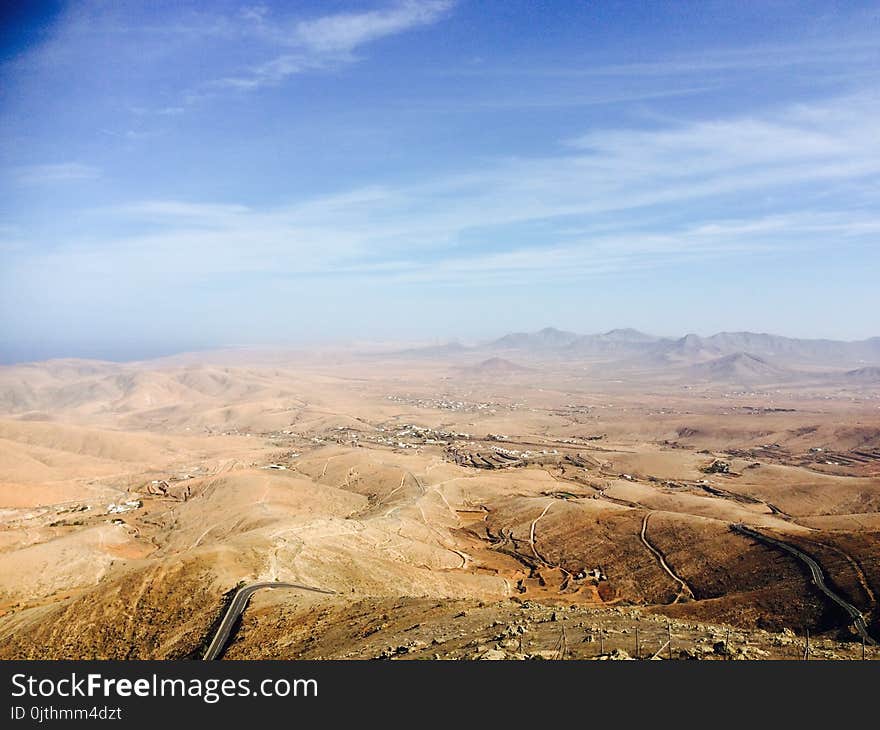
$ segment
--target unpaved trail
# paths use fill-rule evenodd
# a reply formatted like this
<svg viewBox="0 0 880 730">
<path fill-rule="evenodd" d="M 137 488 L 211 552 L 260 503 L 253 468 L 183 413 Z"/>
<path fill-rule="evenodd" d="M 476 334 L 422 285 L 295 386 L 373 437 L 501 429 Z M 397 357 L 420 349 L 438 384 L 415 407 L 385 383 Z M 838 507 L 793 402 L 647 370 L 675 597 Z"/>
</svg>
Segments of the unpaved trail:
<svg viewBox="0 0 880 730">
<path fill-rule="evenodd" d="M 537 552 L 535 544 L 535 536 L 536 526 L 539 520 L 541 520 L 547 513 L 555 500 L 551 500 L 545 507 L 539 516 L 531 522 L 529 540 L 531 548 L 535 558 L 546 565 L 550 564 Z"/>
<path fill-rule="evenodd" d="M 684 595 L 690 598 L 694 597 L 693 592 L 685 581 L 673 571 L 666 561 L 662 553 L 654 546 L 650 542 L 647 537 L 647 527 L 649 518 L 654 512 L 648 512 L 643 519 L 640 535 L 640 539 L 646 547 L 657 559 L 663 570 L 675 581 L 679 584 L 680 589 L 672 603 L 678 603 Z"/>
</svg>

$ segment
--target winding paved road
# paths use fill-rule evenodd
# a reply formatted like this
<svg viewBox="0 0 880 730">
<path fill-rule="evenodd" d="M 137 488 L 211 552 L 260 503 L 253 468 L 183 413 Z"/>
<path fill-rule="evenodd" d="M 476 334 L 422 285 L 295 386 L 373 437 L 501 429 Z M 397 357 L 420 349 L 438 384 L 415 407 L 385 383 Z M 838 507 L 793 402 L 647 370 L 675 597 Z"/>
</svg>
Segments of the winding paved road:
<svg viewBox="0 0 880 730">
<path fill-rule="evenodd" d="M 857 632 L 865 642 L 873 645 L 877 644 L 867 631 L 867 626 L 860 611 L 833 591 L 826 585 L 822 569 L 814 559 L 794 546 L 759 532 L 742 524 L 736 524 L 731 527 L 736 532 L 743 534 L 761 542 L 777 547 L 791 554 L 807 565 L 810 571 L 812 580 L 819 590 L 843 610 L 850 617 Z"/>
<path fill-rule="evenodd" d="M 263 589 L 288 588 L 320 593 L 325 594 L 335 594 L 334 591 L 326 590 L 297 584 L 271 581 L 272 582 L 259 582 L 248 584 L 240 588 L 233 597 L 213 638 L 204 653 L 203 660 L 216 660 L 221 654 L 229 639 L 236 621 L 243 613 L 252 595 L 257 591 Z"/>
</svg>

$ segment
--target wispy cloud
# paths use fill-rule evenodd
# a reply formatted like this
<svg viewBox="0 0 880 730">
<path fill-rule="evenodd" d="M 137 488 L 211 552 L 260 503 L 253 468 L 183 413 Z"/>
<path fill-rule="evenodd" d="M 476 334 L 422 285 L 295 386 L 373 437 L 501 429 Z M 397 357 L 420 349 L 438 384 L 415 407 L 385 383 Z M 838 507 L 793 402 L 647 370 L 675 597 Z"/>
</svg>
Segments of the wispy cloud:
<svg viewBox="0 0 880 730">
<path fill-rule="evenodd" d="M 851 241 L 874 242 L 880 233 L 880 216 L 867 214 L 857 216 L 830 214 L 810 217 L 799 214 L 795 216 L 772 216 L 766 218 L 722 221 L 658 232 L 625 231 L 612 235 L 597 235 L 580 238 L 561 244 L 527 246 L 509 251 L 448 258 L 428 267 L 406 260 L 398 261 L 387 267 L 388 277 L 401 281 L 430 283 L 473 284 L 490 281 L 505 284 L 522 284 L 549 281 L 558 283 L 582 280 L 596 276 L 624 271 L 644 271 L 699 261 L 745 256 L 751 260 L 770 253 L 795 257 L 817 255 L 826 250 L 831 239 L 838 252 Z"/>
<path fill-rule="evenodd" d="M 880 227 L 874 179 L 880 174 L 880 152 L 873 120 L 880 117 L 880 99 L 872 94 L 829 100 L 822 104 L 792 106 L 764 115 L 685 123 L 652 130 L 596 130 L 567 143 L 554 157 L 503 159 L 481 168 L 405 186 L 373 186 L 270 208 L 231 204 L 152 200 L 92 212 L 104 222 L 109 215 L 139 228 L 151 223 L 152 233 L 105 240 L 71 234 L 70 243 L 56 248 L 40 265 L 63 271 L 71 268 L 137 275 L 158 269 L 173 277 L 208 277 L 218 274 L 342 275 L 379 276 L 400 281 L 469 282 L 586 277 L 603 272 L 668 266 L 676 262 L 787 251 L 829 250 L 842 245 L 876 245 Z"/>
<path fill-rule="evenodd" d="M 857 34 L 850 29 L 842 38 L 830 40 L 826 37 L 804 40 L 796 43 L 764 45 L 708 50 L 671 57 L 667 56 L 635 62 L 599 63 L 591 58 L 551 66 L 539 64 L 522 65 L 510 64 L 500 67 L 484 64 L 438 69 L 437 74 L 463 76 L 492 76 L 589 78 L 606 77 L 617 78 L 674 77 L 685 78 L 723 73 L 729 74 L 806 68 L 824 73 L 833 72 L 843 67 L 864 69 L 867 64 L 876 63 L 880 58 L 876 37 L 869 33 Z"/>
<path fill-rule="evenodd" d="M 718 90 L 720 85 L 685 85 L 678 88 L 672 88 L 614 91 L 589 90 L 576 92 L 544 91 L 537 93 L 531 90 L 525 93 L 515 91 L 504 94 L 487 94 L 474 98 L 450 97 L 416 102 L 408 98 L 398 106 L 404 111 L 416 108 L 433 112 L 468 113 L 475 111 L 536 110 L 573 109 L 595 106 L 612 106 L 698 95 Z"/>
<path fill-rule="evenodd" d="M 93 69 L 86 78 L 114 78 L 135 88 L 153 85 L 162 92 L 126 105 L 125 110 L 139 119 L 172 122 L 192 105 L 222 95 L 223 90 L 251 90 L 278 84 L 294 74 L 337 68 L 357 61 L 368 44 L 436 23 L 449 14 L 457 0 L 377 0 L 378 9 L 330 12 L 306 11 L 292 3 L 250 5 L 233 12 L 217 3 L 200 10 L 173 3 L 159 8 L 138 8 L 92 0 L 66 6 L 43 41 L 0 65 L 0 70 L 8 75 L 56 77 L 61 70 L 84 65 Z M 115 61 L 112 68 L 102 68 L 109 56 Z"/>
<path fill-rule="evenodd" d="M 17 179 L 22 183 L 30 185 L 61 183 L 94 179 L 101 176 L 101 171 L 96 167 L 75 162 L 67 162 L 65 163 L 43 164 L 25 166 L 17 169 Z"/>
<path fill-rule="evenodd" d="M 311 19 L 291 22 L 274 20 L 266 11 L 249 11 L 248 18 L 254 22 L 253 30 L 277 51 L 274 57 L 239 74 L 212 81 L 212 86 L 251 89 L 279 83 L 289 76 L 311 70 L 320 69 L 354 61 L 356 51 L 361 47 L 377 40 L 436 22 L 447 13 L 453 4 L 452 0 L 404 0 L 384 9 L 369 11 L 331 14 Z"/>
<path fill-rule="evenodd" d="M 135 218 L 148 219 L 159 222 L 184 223 L 191 223 L 214 226 L 247 214 L 252 211 L 247 206 L 232 204 L 204 204 L 162 200 L 149 200 L 116 207 L 113 212 Z"/>
<path fill-rule="evenodd" d="M 321 17 L 297 23 L 294 34 L 295 43 L 322 53 L 349 53 L 363 44 L 416 27 L 433 23 L 453 6 L 451 0 L 406 0 L 388 9 L 358 13 L 346 13 Z"/>
</svg>

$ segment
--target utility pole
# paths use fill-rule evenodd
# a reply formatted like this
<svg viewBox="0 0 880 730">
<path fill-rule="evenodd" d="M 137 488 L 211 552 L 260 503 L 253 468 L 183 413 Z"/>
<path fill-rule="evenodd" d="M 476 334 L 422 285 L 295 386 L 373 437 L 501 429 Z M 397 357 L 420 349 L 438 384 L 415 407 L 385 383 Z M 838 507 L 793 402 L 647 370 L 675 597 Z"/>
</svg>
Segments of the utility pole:
<svg viewBox="0 0 880 730">
<path fill-rule="evenodd" d="M 667 621 L 668 650 L 668 657 L 671 661 L 673 658 L 672 640 L 671 629 L 671 625 L 669 621 Z"/>
<path fill-rule="evenodd" d="M 804 655 L 803 659 L 806 661 L 809 660 L 810 647 L 809 640 L 809 629 L 806 629 L 806 633 L 805 646 Z"/>
</svg>

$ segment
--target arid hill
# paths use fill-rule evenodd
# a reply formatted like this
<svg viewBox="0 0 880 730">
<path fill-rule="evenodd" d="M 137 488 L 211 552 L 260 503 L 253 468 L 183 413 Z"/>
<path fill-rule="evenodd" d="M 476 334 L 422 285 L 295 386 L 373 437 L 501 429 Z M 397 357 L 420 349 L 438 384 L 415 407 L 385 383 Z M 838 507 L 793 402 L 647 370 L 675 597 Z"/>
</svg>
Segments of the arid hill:
<svg viewBox="0 0 880 730">
<path fill-rule="evenodd" d="M 613 651 L 635 652 L 633 629 L 659 650 L 668 617 L 679 649 L 691 657 L 789 658 L 801 649 L 789 632 L 810 629 L 816 646 L 834 656 L 856 656 L 860 639 L 851 617 L 812 584 L 803 562 L 738 530 L 742 524 L 811 555 L 838 596 L 863 615 L 869 636 L 880 638 L 880 385 L 791 369 L 743 352 L 720 355 L 704 362 L 629 369 L 586 360 L 491 356 L 471 370 L 458 354 L 420 359 L 399 353 L 253 354 L 240 350 L 146 363 L 45 362 L 0 369 L 0 656 L 7 658 L 107 657 L 126 658 L 199 657 L 237 584 L 287 582 L 334 591 L 327 596 L 281 589 L 256 593 L 228 650 L 228 657 L 606 657 Z M 603 335 L 606 346 L 657 344 L 625 330 Z M 713 650 L 730 629 L 733 647 Z"/>
<path fill-rule="evenodd" d="M 471 366 L 466 367 L 461 370 L 462 374 L 469 376 L 500 376 L 527 372 L 529 368 L 499 357 L 493 357 Z"/>
<path fill-rule="evenodd" d="M 687 370 L 690 376 L 698 380 L 705 380 L 722 383 L 766 383 L 784 380 L 791 376 L 790 371 L 777 367 L 758 357 L 745 353 L 736 353 L 693 365 Z"/>
<path fill-rule="evenodd" d="M 872 384 L 880 383 L 880 367 L 866 367 L 848 371 L 843 374 L 843 379 L 849 382 Z"/>
</svg>

